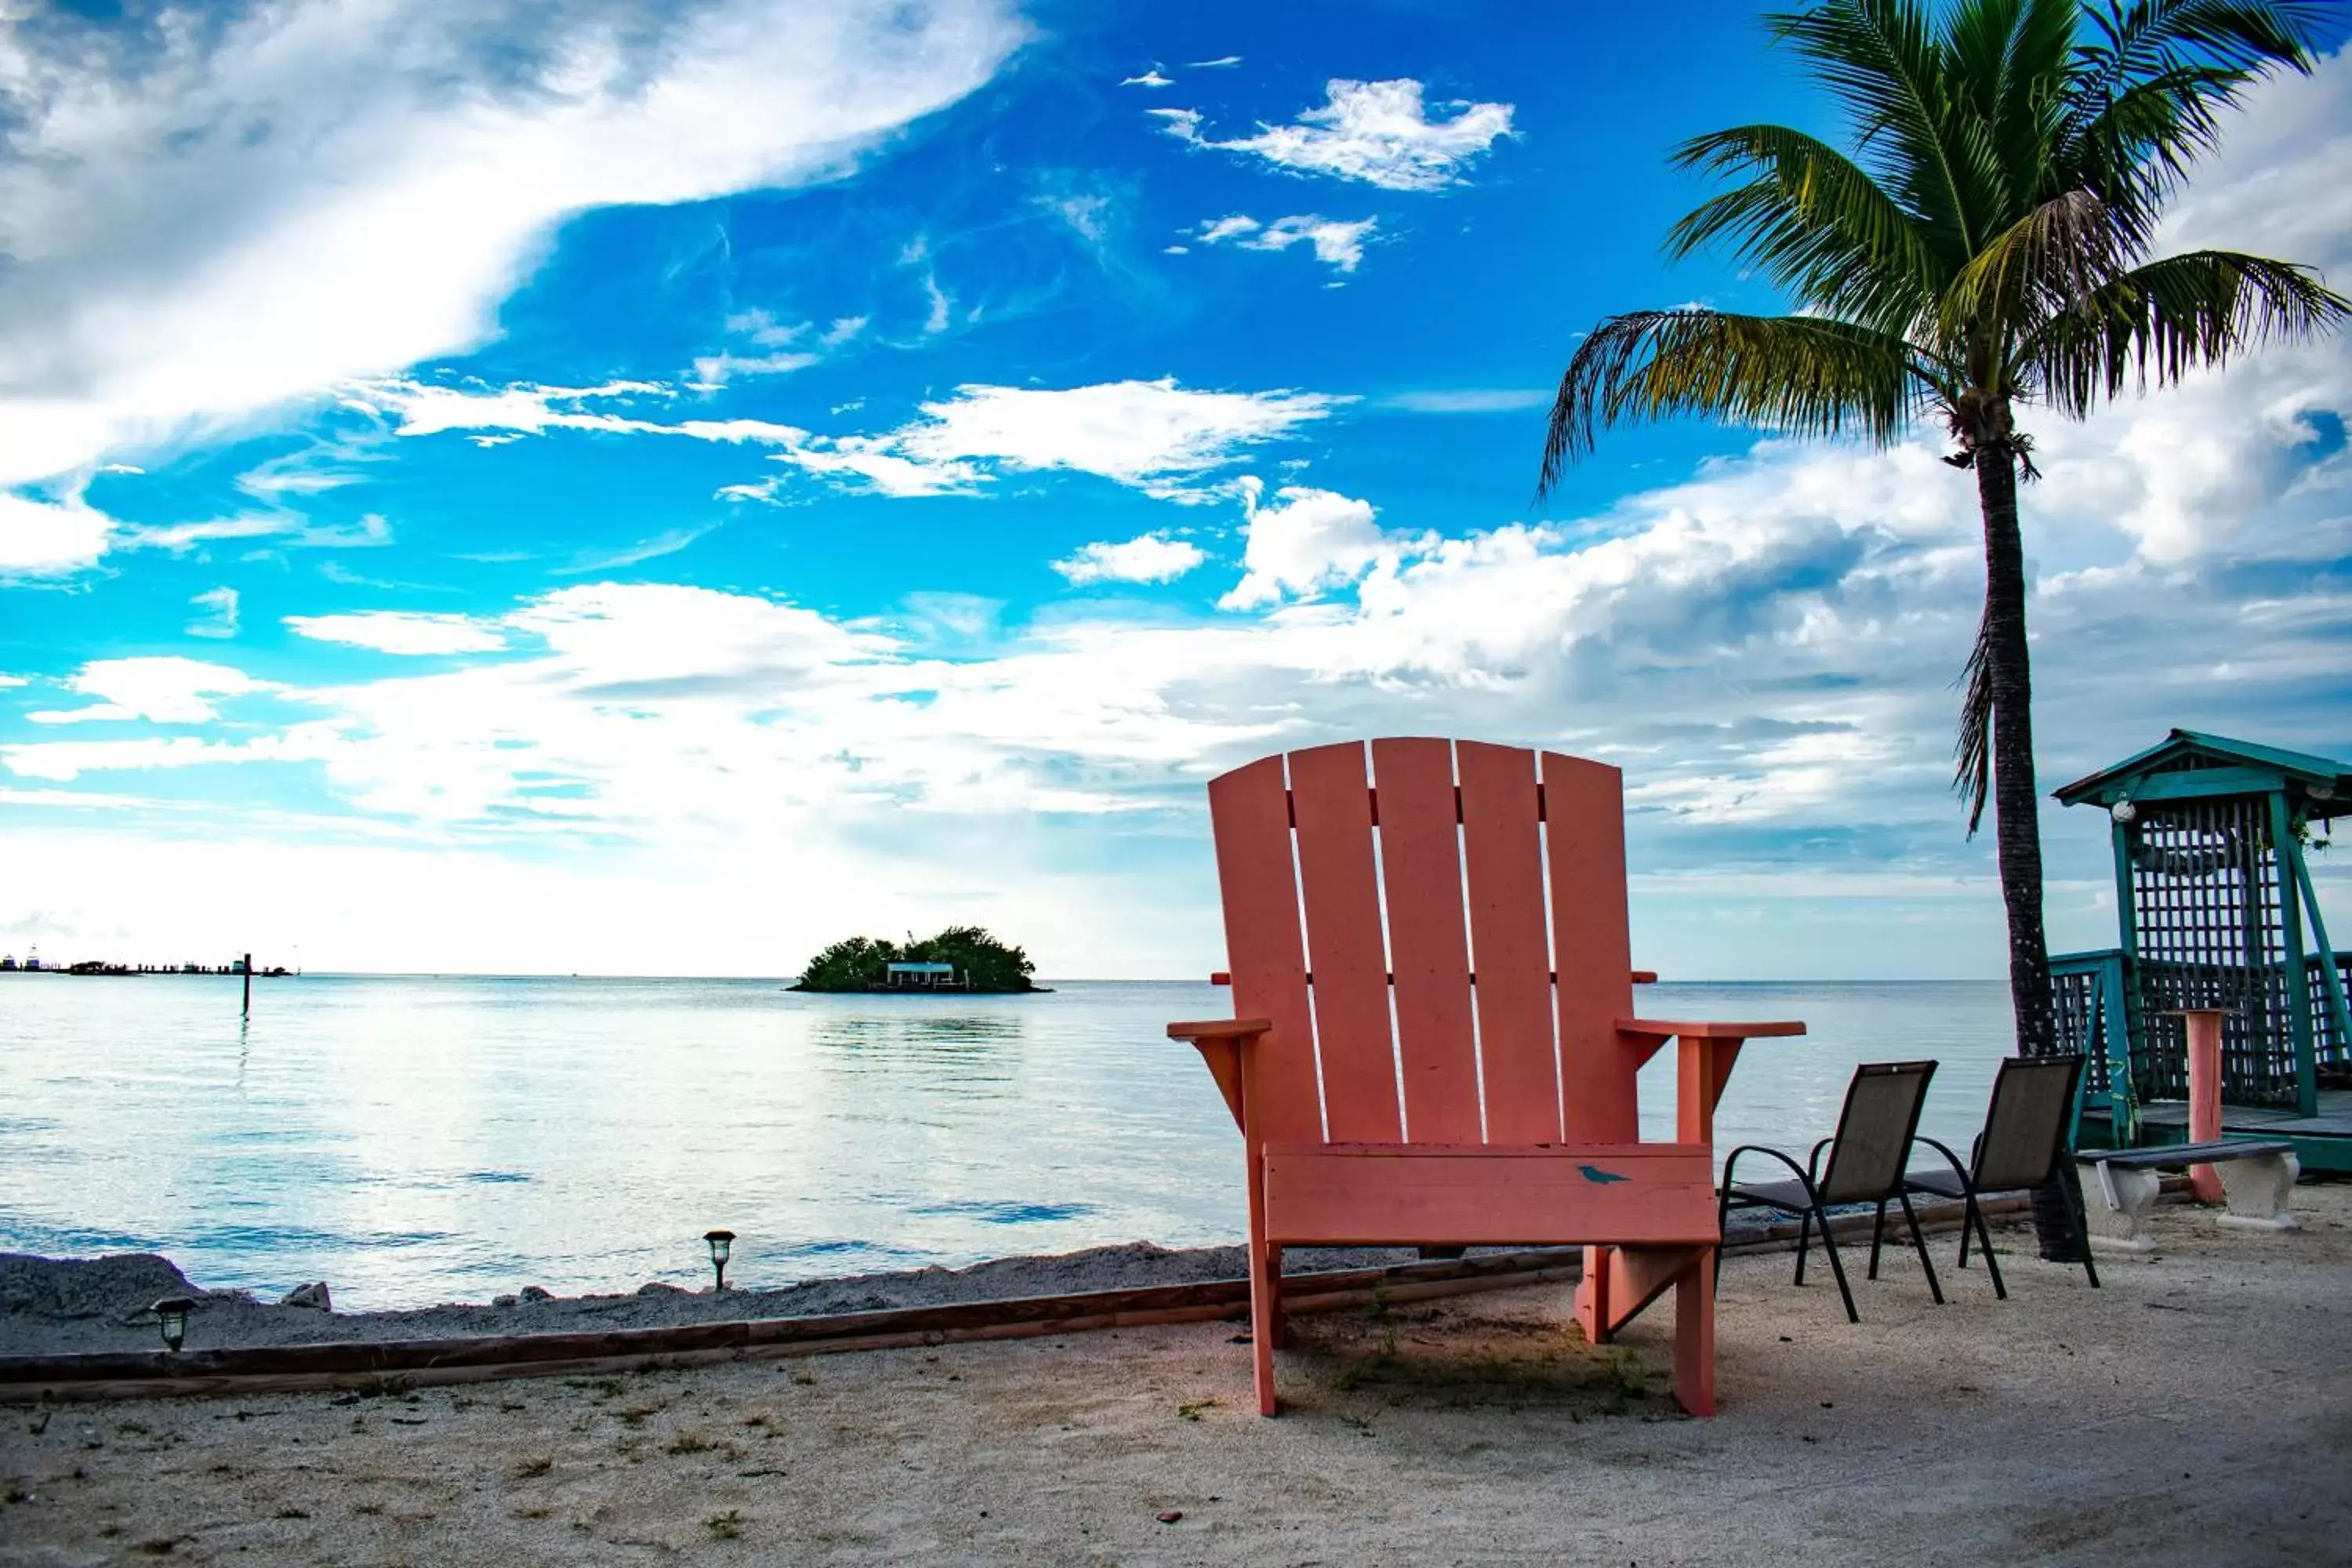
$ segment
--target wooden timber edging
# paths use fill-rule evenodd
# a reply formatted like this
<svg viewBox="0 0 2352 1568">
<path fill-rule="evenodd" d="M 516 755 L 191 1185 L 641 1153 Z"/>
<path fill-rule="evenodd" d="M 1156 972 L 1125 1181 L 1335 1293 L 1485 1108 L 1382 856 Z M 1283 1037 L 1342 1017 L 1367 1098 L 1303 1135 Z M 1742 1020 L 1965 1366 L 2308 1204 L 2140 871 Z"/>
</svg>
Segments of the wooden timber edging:
<svg viewBox="0 0 2352 1568">
<path fill-rule="evenodd" d="M 1018 1338 L 1241 1318 L 1247 1311 L 1248 1282 L 1238 1279 L 816 1316 L 735 1321 L 609 1331 L 257 1346 L 175 1352 L 104 1352 L 0 1358 L 0 1404 L 206 1395 L 249 1395 L 338 1389 L 380 1392 L 520 1377 L 603 1375 L 631 1371 Z M 1581 1247 L 1556 1247 L 1383 1268 L 1290 1276 L 1286 1279 L 1285 1310 L 1303 1313 L 1431 1300 L 1465 1293 L 1575 1279 L 1581 1274 Z M 1790 1249 L 1800 1228 L 1790 1223 L 1763 1226 L 1723 1249 L 1733 1255 Z M 1959 1225 L 1962 1205 L 1953 1202 L 1920 1208 L 1922 1228 L 1945 1231 Z M 1837 1236 L 1868 1236 L 1872 1214 L 1835 1215 Z M 2027 1199 L 1990 1199 L 1982 1206 L 1990 1218 L 2026 1211 Z"/>
</svg>

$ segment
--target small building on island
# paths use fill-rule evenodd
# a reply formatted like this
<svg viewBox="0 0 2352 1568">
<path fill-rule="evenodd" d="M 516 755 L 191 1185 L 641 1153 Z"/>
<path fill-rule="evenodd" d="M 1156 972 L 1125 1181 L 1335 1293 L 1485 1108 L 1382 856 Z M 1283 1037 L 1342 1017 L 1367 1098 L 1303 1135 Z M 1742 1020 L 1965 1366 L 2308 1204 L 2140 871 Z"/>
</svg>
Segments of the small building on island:
<svg viewBox="0 0 2352 1568">
<path fill-rule="evenodd" d="M 955 966 L 949 963 L 893 961 L 887 963 L 885 969 L 885 985 L 893 989 L 967 989 L 968 984 L 960 979 Z"/>
</svg>

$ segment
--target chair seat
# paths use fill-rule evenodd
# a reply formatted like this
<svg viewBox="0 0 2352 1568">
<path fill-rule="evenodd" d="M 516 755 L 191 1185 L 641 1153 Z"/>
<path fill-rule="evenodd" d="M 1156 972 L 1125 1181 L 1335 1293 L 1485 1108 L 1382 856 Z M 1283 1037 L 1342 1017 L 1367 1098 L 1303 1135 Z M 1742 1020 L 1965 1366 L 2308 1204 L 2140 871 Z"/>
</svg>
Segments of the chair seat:
<svg viewBox="0 0 2352 1568">
<path fill-rule="evenodd" d="M 1775 1182 L 1734 1184 L 1725 1190 L 1733 1202 L 1770 1206 L 1801 1215 L 1812 1205 L 1803 1184 L 1793 1179 Z"/>
<path fill-rule="evenodd" d="M 1285 1245 L 1484 1244 L 1711 1245 L 1717 1237 L 1711 1153 L 1706 1144 L 1605 1144 L 1563 1145 L 1327 1143 L 1268 1142 L 1261 1153 L 1265 1238 Z"/>
<path fill-rule="evenodd" d="M 1960 1200 L 1968 1196 L 1967 1188 L 1960 1176 L 1949 1168 L 1926 1169 L 1906 1173 L 1905 1186 L 1912 1191 L 1923 1191 L 1954 1200 Z"/>
</svg>

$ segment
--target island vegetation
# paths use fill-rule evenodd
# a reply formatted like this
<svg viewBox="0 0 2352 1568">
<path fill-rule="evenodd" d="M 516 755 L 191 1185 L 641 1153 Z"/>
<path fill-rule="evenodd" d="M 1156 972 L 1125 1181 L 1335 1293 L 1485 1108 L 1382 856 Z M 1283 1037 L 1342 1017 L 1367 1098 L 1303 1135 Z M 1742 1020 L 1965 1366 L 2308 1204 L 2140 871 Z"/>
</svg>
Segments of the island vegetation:
<svg viewBox="0 0 2352 1568">
<path fill-rule="evenodd" d="M 852 937 L 828 946 L 808 963 L 793 991 L 833 993 L 895 992 L 911 990 L 951 990 L 963 993 L 1010 994 L 1045 990 L 1033 983 L 1034 964 L 1022 949 L 1001 942 L 983 928 L 957 925 L 920 941 L 909 934 L 904 944 L 869 937 Z M 894 983 L 890 964 L 945 964 L 952 967 L 948 977 L 900 975 Z"/>
</svg>

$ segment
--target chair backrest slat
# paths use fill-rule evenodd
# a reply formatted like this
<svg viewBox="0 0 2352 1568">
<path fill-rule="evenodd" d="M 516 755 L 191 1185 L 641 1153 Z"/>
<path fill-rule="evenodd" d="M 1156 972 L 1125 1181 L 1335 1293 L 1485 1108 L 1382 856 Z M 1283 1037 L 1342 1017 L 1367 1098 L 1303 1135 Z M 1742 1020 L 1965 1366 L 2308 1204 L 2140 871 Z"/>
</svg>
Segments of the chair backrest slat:
<svg viewBox="0 0 2352 1568">
<path fill-rule="evenodd" d="M 1453 750 L 1442 738 L 1373 741 L 1371 757 L 1399 1057 L 1406 1136 L 1416 1142 L 1481 1142 L 1479 1091 Z"/>
<path fill-rule="evenodd" d="M 1633 1013 L 1621 773 L 1609 765 L 1521 749 L 1427 738 L 1322 746 L 1262 761 L 1212 781 L 1210 792 L 1236 1013 L 1270 1018 L 1276 1027 L 1254 1082 L 1250 1125 L 1281 1141 L 1462 1142 L 1638 1142 L 1637 1052 L 1616 1036 L 1616 1021 Z"/>
<path fill-rule="evenodd" d="M 2004 1060 L 1998 1070 L 1983 1135 L 1973 1161 L 1972 1179 L 1980 1191 L 2006 1191 L 2039 1187 L 2050 1178 L 2063 1149 L 2084 1058 L 2078 1054 Z"/>
<path fill-rule="evenodd" d="M 1370 785 L 1361 742 L 1295 752 L 1288 760 L 1317 1037 L 1328 1137 L 1338 1142 L 1399 1142 L 1402 1137 L 1382 915 L 1375 870 Z"/>
<path fill-rule="evenodd" d="M 1817 1186 L 1823 1203 L 1875 1202 L 1892 1195 L 1901 1184 L 1928 1086 L 1937 1064 L 1927 1061 L 1860 1065 L 1852 1079 L 1827 1166 Z"/>
<path fill-rule="evenodd" d="M 1477 971 L 1475 998 L 1488 1137 L 1497 1142 L 1525 1143 L 1557 1141 L 1562 1137 L 1538 807 L 1535 759 L 1521 749 L 1464 741 L 1457 745 L 1473 962 Z"/>
<path fill-rule="evenodd" d="M 1208 791 L 1222 893 L 1229 968 L 1237 1016 L 1269 1018 L 1274 1026 L 1272 1047 L 1256 1065 L 1249 1112 L 1251 1131 L 1278 1140 L 1313 1141 L 1324 1136 L 1313 1047 L 1313 1028 L 1293 860 L 1289 800 L 1282 757 L 1277 754 L 1213 779 Z"/>
<path fill-rule="evenodd" d="M 1540 758 L 1553 939 L 1554 996 L 1561 1068 L 1561 1097 L 1567 1135 L 1570 1142 L 1635 1142 L 1640 1134 L 1633 1048 L 1617 1037 L 1615 1021 L 1633 1015 L 1621 772 L 1605 764 L 1547 752 Z"/>
</svg>

